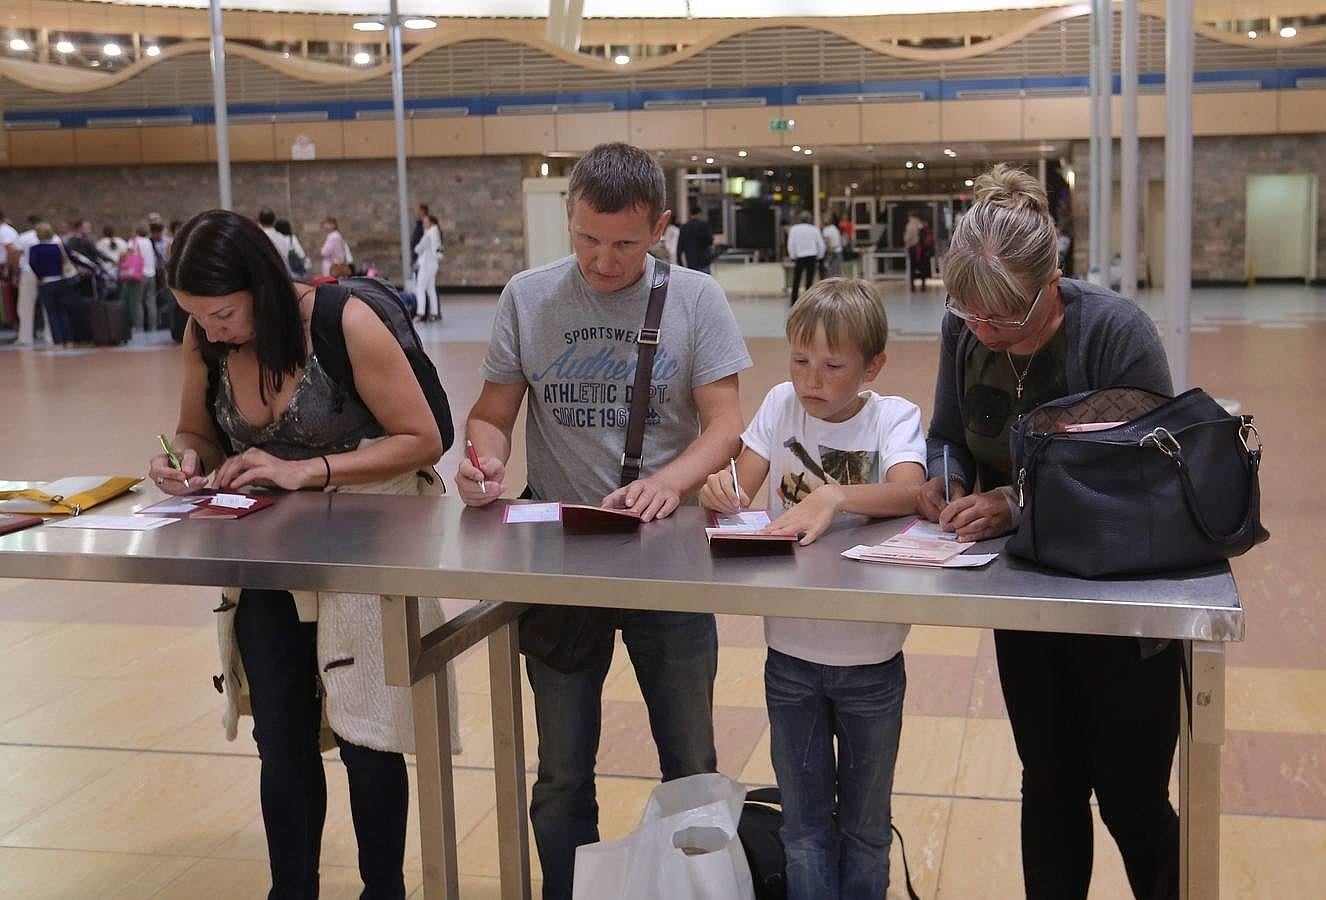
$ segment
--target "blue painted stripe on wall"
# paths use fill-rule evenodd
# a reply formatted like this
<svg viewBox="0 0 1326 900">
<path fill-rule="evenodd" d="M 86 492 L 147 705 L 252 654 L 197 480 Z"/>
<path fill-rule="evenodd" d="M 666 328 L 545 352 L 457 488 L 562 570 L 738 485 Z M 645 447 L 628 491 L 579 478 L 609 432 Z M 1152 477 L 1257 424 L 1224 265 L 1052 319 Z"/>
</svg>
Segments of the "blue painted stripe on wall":
<svg viewBox="0 0 1326 900">
<path fill-rule="evenodd" d="M 606 91 L 535 94 L 503 94 L 474 97 L 434 97 L 406 100 L 406 111 L 464 107 L 469 115 L 495 115 L 501 106 L 609 104 L 613 110 L 641 110 L 651 101 L 693 102 L 759 98 L 768 106 L 795 106 L 800 98 L 831 98 L 853 103 L 855 96 L 874 94 L 916 94 L 926 101 L 957 99 L 961 93 L 1000 91 L 1079 89 L 1089 85 L 1085 75 L 976 79 L 883 81 L 638 91 Z M 89 119 L 114 118 L 159 118 L 189 116 L 195 124 L 214 124 L 214 117 L 211 105 L 192 106 L 124 107 L 71 110 L 33 110 L 4 112 L 4 122 L 12 123 L 57 120 L 62 128 L 86 128 Z M 244 103 L 229 106 L 230 115 L 276 115 L 305 112 L 326 114 L 328 121 L 354 120 L 359 112 L 390 110 L 390 100 L 367 100 L 270 104 Z M 1211 71 L 1195 73 L 1195 81 L 1204 85 L 1257 81 L 1262 90 L 1294 90 L 1299 78 L 1326 78 L 1326 67 Z M 1143 87 L 1164 85 L 1164 73 L 1145 73 L 1138 78 Z M 1114 92 L 1119 92 L 1119 79 L 1114 78 Z"/>
</svg>

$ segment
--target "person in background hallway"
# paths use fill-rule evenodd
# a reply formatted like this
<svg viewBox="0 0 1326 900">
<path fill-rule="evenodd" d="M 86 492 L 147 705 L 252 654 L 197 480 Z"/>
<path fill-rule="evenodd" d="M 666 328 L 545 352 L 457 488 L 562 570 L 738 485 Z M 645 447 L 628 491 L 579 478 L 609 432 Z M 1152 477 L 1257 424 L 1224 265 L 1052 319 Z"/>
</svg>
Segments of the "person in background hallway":
<svg viewBox="0 0 1326 900">
<path fill-rule="evenodd" d="M 787 236 L 787 255 L 794 263 L 791 290 L 791 304 L 795 304 L 798 298 L 803 272 L 805 277 L 805 287 L 809 288 L 814 282 L 816 269 L 826 250 L 824 239 L 820 231 L 813 224 L 813 217 L 811 213 L 803 210 L 798 216 L 798 222 L 789 229 Z"/>
<path fill-rule="evenodd" d="M 433 322 L 439 318 L 439 303 L 436 281 L 442 255 L 442 248 L 440 228 L 437 218 L 425 213 L 425 225 L 422 235 L 412 249 L 416 257 L 417 274 L 415 287 L 416 305 L 415 317 L 417 321 Z"/>
<path fill-rule="evenodd" d="M 287 267 L 295 281 L 307 277 L 309 266 L 309 260 L 307 254 L 297 236 L 293 232 L 289 221 L 285 219 L 277 219 L 273 227 L 277 233 L 289 239 L 290 243 L 290 249 L 287 256 Z"/>
<path fill-rule="evenodd" d="M 135 330 L 150 331 L 156 329 L 157 319 L 156 262 L 158 252 L 149 237 L 149 225 L 140 222 L 125 254 L 136 252 L 142 256 L 142 279 L 125 281 L 124 295 L 129 307 L 131 324 Z"/>
<path fill-rule="evenodd" d="M 1088 390 L 1128 385 L 1170 395 L 1170 371 L 1154 322 L 1132 302 L 1108 290 L 1064 277 L 1058 268 L 1056 233 L 1042 185 L 1029 174 L 1001 164 L 976 179 L 974 205 L 955 227 L 942 273 L 947 295 L 933 416 L 928 435 L 928 481 L 918 496 L 918 512 L 965 542 L 994 538 L 1014 530 L 1021 512 L 1013 489 L 1008 430 L 1018 418 L 1046 401 Z M 1180 643 L 1135 638 L 995 630 L 995 646 L 1001 685 L 1022 770 L 1021 839 L 1026 896 L 1032 900 L 1081 900 L 1089 894 L 1093 852 L 1091 797 L 1094 793 L 1102 820 L 1117 843 L 1132 891 L 1139 900 L 1169 900 L 1178 896 L 1178 820 L 1167 793 L 1179 725 Z M 945 501 L 944 448 L 949 448 L 950 503 Z"/>
<path fill-rule="evenodd" d="M 191 317 L 184 340 L 180 412 L 173 444 L 182 461 L 178 469 L 161 453 L 150 460 L 149 477 L 167 494 L 187 493 L 210 481 L 225 491 L 255 486 L 328 492 L 349 491 L 406 495 L 441 494 L 441 482 L 431 467 L 442 453 L 442 440 L 426 398 L 396 337 L 364 302 L 339 290 L 294 283 L 270 240 L 255 222 L 227 210 L 200 213 L 181 228 L 165 275 L 182 308 Z M 272 882 L 270 900 L 314 900 L 319 894 L 320 845 L 328 797 L 318 738 L 324 707 L 347 773 L 364 900 L 405 900 L 403 865 L 410 790 L 402 752 L 414 748 L 409 689 L 385 685 L 379 596 L 248 588 L 224 591 L 219 623 L 228 738 L 235 738 L 242 687 L 248 690 L 260 763 L 261 804 Z M 350 396 L 323 371 L 313 350 L 311 325 L 316 307 L 339 318 L 355 390 Z M 440 605 L 420 604 L 432 611 L 430 629 L 441 622 Z M 300 416 L 285 415 L 298 404 Z"/>
<path fill-rule="evenodd" d="M 679 265 L 678 255 L 679 251 L 680 229 L 676 222 L 675 213 L 665 228 L 662 239 L 671 265 Z"/>
<path fill-rule="evenodd" d="M 68 256 L 64 243 L 55 233 L 49 223 L 41 222 L 35 227 L 37 242 L 28 250 L 28 264 L 38 281 L 38 298 L 50 327 L 53 343 L 67 348 L 73 346 L 75 339 L 73 318 L 76 312 L 78 275 Z"/>
<path fill-rule="evenodd" d="M 289 236 L 276 229 L 276 215 L 270 208 L 264 207 L 259 211 L 257 220 L 263 232 L 272 243 L 280 258 L 287 261 L 287 269 L 289 270 L 289 259 L 292 246 Z"/>
<path fill-rule="evenodd" d="M 904 239 L 908 256 L 909 290 L 917 290 L 915 281 L 920 280 L 920 290 L 924 290 L 926 286 L 925 282 L 931 275 L 931 266 L 935 251 L 935 243 L 933 231 L 929 224 L 914 213 L 909 215 Z M 906 243 L 911 238 L 911 244 Z"/>
<path fill-rule="evenodd" d="M 700 207 L 696 205 L 689 209 L 690 218 L 679 228 L 677 248 L 677 261 L 682 266 L 706 273 L 710 273 L 711 252 L 714 241 L 712 231 Z"/>
<path fill-rule="evenodd" d="M 822 237 L 825 245 L 824 266 L 824 273 L 829 277 L 839 277 L 842 273 L 843 251 L 843 237 L 837 226 L 834 215 L 830 214 L 826 217 L 825 224 L 821 231 Z"/>
<path fill-rule="evenodd" d="M 410 239 L 411 253 L 411 265 L 417 269 L 418 252 L 414 249 L 423 238 L 428 222 L 430 214 L 429 204 L 419 203 L 414 210 L 414 222 Z"/>
<path fill-rule="evenodd" d="M 632 336 L 644 320 L 653 273 L 666 264 L 647 252 L 660 239 L 669 217 L 662 168 L 648 152 L 623 144 L 603 144 L 582 157 L 571 173 L 567 204 L 573 256 L 514 276 L 501 295 L 488 352 L 482 367 L 484 386 L 467 422 L 466 436 L 473 442 L 480 468 L 462 459 L 455 481 L 463 500 L 472 507 L 491 503 L 508 491 L 507 463 L 516 419 L 525 405 L 529 495 L 539 500 L 590 503 L 636 510 L 645 522 L 668 515 L 737 451 L 742 422 L 737 374 L 752 364 L 724 293 L 713 278 L 682 268 L 671 271 L 650 392 L 653 399 L 641 478 L 619 488 L 625 426 L 618 416 L 639 349 Z M 526 659 L 538 733 L 538 771 L 529 812 L 542 868 L 544 900 L 571 899 L 575 848 L 599 839 L 594 767 L 600 739 L 603 685 L 614 653 L 610 637 L 590 667 L 568 675 L 531 656 Z M 711 709 L 718 647 L 713 615 L 626 610 L 619 627 L 644 698 L 664 780 L 717 770 Z M 545 374 L 554 371 L 567 396 L 588 396 L 591 385 L 604 402 L 578 408 L 588 416 L 580 427 L 564 427 L 561 393 L 545 389 Z"/>
<path fill-rule="evenodd" d="M 103 236 L 96 243 L 96 248 L 109 263 L 109 271 L 114 272 L 120 258 L 128 247 L 127 240 L 116 236 L 114 226 L 108 224 L 101 229 Z"/>
<path fill-rule="evenodd" d="M 40 216 L 32 214 L 28 216 L 28 228 L 18 234 L 17 245 L 19 256 L 18 292 L 17 305 L 19 324 L 18 333 L 15 343 L 21 346 L 31 346 L 35 341 L 35 323 L 38 294 L 38 280 L 29 265 L 28 250 L 38 242 L 36 228 L 40 221 Z M 53 343 L 48 320 L 43 327 L 47 341 Z"/>
<path fill-rule="evenodd" d="M 0 298 L 7 307 L 9 300 L 9 292 L 16 289 L 19 256 L 18 231 L 5 217 L 0 211 Z M 3 314 L 9 314 L 7 308 Z"/>
<path fill-rule="evenodd" d="M 350 274 L 351 255 L 349 247 L 341 233 L 336 218 L 328 217 L 323 224 L 325 239 L 319 253 L 321 261 L 321 271 L 323 276 L 343 277 Z"/>
</svg>

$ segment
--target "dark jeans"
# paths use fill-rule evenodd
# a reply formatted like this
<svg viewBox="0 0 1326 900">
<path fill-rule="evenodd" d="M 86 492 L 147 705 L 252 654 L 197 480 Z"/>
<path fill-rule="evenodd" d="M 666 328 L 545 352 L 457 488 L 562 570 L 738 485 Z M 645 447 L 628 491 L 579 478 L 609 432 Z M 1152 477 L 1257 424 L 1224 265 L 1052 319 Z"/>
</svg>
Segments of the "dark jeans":
<svg viewBox="0 0 1326 900">
<path fill-rule="evenodd" d="M 532 791 L 530 815 L 542 868 L 544 900 L 571 900 L 575 847 L 599 841 L 594 771 L 602 720 L 602 687 L 611 662 L 610 656 L 599 667 L 568 675 L 556 671 L 535 659 L 527 657 L 527 670 L 534 696 L 538 741 L 538 777 Z M 620 627 L 648 712 L 651 732 L 658 749 L 662 780 L 717 771 L 712 719 L 713 687 L 717 663 L 717 639 L 714 615 L 626 610 Z"/>
<path fill-rule="evenodd" d="M 1090 881 L 1093 853 L 1090 796 L 1095 793 L 1102 819 L 1118 846 L 1133 893 L 1140 900 L 1178 898 L 1178 820 L 1167 793 L 1178 733 L 1180 645 L 1175 641 L 1159 654 L 1143 659 L 1136 638 L 995 631 L 995 641 L 1001 684 L 1023 770 L 1021 831 L 1024 878 L 1028 900 L 1086 898 Z"/>
<path fill-rule="evenodd" d="M 800 257 L 795 259 L 792 281 L 791 303 L 795 303 L 799 295 L 801 278 L 803 273 L 805 277 L 805 286 L 808 290 L 814 282 L 819 258 L 812 256 Z"/>
<path fill-rule="evenodd" d="M 269 900 L 315 900 L 318 895 L 320 844 L 326 809 L 326 781 L 319 749 L 321 706 L 316 653 L 316 623 L 299 622 L 292 596 L 286 591 L 243 590 L 235 619 L 237 639 L 249 686 L 256 740 L 261 759 L 261 801 L 272 879 Z M 403 755 L 361 747 L 336 736 L 348 777 L 352 819 L 358 844 L 360 874 L 365 886 L 360 900 L 404 900 L 403 866 L 408 805 L 408 782 Z"/>
<path fill-rule="evenodd" d="M 79 304 L 75 289 L 77 278 L 69 278 L 40 284 L 38 288 L 38 300 L 50 325 L 52 343 L 58 345 L 72 342 L 76 339 L 75 324 Z"/>
<path fill-rule="evenodd" d="M 889 850 L 891 843 L 891 795 L 901 730 L 906 680 L 903 653 L 877 664 L 840 666 L 824 665 L 789 656 L 771 648 L 768 652 L 764 675 L 771 734 L 771 757 L 781 795 L 784 818 L 781 835 L 786 852 L 787 900 L 882 900 L 889 884 Z"/>
</svg>

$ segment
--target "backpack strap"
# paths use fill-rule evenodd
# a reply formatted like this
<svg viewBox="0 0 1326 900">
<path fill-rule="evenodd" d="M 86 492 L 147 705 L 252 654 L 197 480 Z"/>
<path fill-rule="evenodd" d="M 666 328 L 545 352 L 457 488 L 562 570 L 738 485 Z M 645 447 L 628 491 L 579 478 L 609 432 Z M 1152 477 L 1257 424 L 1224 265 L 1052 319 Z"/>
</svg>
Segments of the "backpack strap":
<svg viewBox="0 0 1326 900">
<path fill-rule="evenodd" d="M 342 319 L 345 306 L 352 294 L 350 288 L 335 283 L 316 285 L 310 325 L 312 349 L 324 371 L 339 386 L 348 393 L 347 384 L 352 388 L 351 367 L 342 324 Z"/>
</svg>

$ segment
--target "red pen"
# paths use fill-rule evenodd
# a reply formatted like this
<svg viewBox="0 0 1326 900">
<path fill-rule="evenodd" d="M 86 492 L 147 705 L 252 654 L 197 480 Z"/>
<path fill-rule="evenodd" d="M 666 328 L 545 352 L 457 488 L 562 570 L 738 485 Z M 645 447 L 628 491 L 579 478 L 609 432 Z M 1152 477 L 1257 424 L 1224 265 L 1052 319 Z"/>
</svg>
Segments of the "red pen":
<svg viewBox="0 0 1326 900">
<path fill-rule="evenodd" d="M 480 471 L 479 485 L 482 493 L 486 494 L 486 486 L 476 451 L 471 441 L 467 439 L 465 443 L 466 445 L 466 453 L 471 465 Z"/>
</svg>

